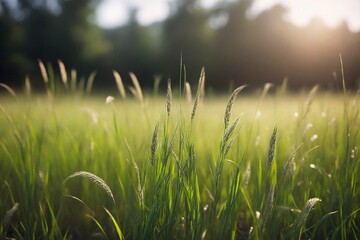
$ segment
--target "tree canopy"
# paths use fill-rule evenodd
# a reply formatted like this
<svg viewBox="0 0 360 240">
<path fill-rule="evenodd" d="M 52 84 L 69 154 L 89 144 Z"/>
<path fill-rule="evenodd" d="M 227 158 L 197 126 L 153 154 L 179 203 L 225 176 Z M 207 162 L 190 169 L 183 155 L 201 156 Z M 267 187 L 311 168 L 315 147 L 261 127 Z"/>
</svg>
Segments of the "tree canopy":
<svg viewBox="0 0 360 240">
<path fill-rule="evenodd" d="M 105 88 L 114 85 L 112 70 L 116 69 L 125 76 L 127 72 L 134 71 L 143 86 L 152 86 L 155 75 L 161 74 L 165 78 L 179 79 L 179 63 L 181 55 L 186 66 L 188 81 L 192 83 L 196 82 L 202 66 L 205 66 L 207 74 L 207 85 L 213 88 L 226 90 L 230 83 L 238 85 L 246 83 L 255 88 L 269 82 L 279 84 L 287 76 L 290 87 L 295 88 L 317 84 L 333 88 L 338 84 L 333 75 L 340 72 L 339 54 L 342 54 L 348 87 L 359 88 L 360 67 L 360 33 L 351 33 L 345 24 L 335 29 L 329 29 L 319 20 L 315 20 L 306 27 L 297 27 L 283 20 L 286 9 L 280 6 L 269 9 L 254 19 L 249 19 L 245 14 L 253 2 L 250 0 L 240 0 L 219 4 L 211 9 L 201 8 L 197 0 L 177 0 L 172 4 L 171 13 L 165 20 L 146 27 L 139 24 L 136 19 L 137 8 L 130 8 L 130 19 L 126 25 L 113 29 L 102 29 L 96 25 L 93 17 L 99 1 L 91 0 L 59 0 L 47 1 L 17 0 L 15 5 L 8 1 L 0 0 L 0 81 L 13 86 L 22 86 L 26 73 L 36 79 L 39 74 L 37 63 L 38 58 L 55 66 L 57 59 L 61 59 L 68 67 L 77 69 L 79 73 L 85 75 L 94 70 L 98 72 L 96 86 Z"/>
</svg>

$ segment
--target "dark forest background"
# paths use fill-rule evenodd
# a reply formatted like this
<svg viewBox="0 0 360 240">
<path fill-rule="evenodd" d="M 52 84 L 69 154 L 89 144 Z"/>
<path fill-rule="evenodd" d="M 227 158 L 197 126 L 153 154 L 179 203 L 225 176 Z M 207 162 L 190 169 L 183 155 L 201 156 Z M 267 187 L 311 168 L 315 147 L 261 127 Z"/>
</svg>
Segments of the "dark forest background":
<svg viewBox="0 0 360 240">
<path fill-rule="evenodd" d="M 268 81 L 278 85 L 287 77 L 289 87 L 295 90 L 319 84 L 324 88 L 337 90 L 341 81 L 339 53 L 342 55 L 347 86 L 358 90 L 360 79 L 360 33 L 350 32 L 345 23 L 334 29 L 327 28 L 320 20 L 315 19 L 306 27 L 297 27 L 283 20 L 286 9 L 280 6 L 267 10 L 254 19 L 246 18 L 246 12 L 252 4 L 252 0 L 242 0 L 221 4 L 210 10 L 199 8 L 196 0 L 178 0 L 172 3 L 170 16 L 164 21 L 145 27 L 138 24 L 135 17 L 138 9 L 130 9 L 131 17 L 127 25 L 109 30 L 98 27 L 93 19 L 96 8 L 99 1 L 87 0 L 56 0 L 56 8 L 45 0 L 18 0 L 19 5 L 16 9 L 10 8 L 5 0 L 0 0 L 0 81 L 15 87 L 22 87 L 25 76 L 29 75 L 31 81 L 41 83 L 38 59 L 53 66 L 55 74 L 59 74 L 57 59 L 61 59 L 65 64 L 67 70 L 76 69 L 79 76 L 88 76 L 92 71 L 96 71 L 95 86 L 99 89 L 116 87 L 111 70 L 118 70 L 126 83 L 130 81 L 127 73 L 131 71 L 135 73 L 143 87 L 152 87 L 155 77 L 162 77 L 164 86 L 169 75 L 176 82 L 179 77 L 179 65 L 181 56 L 187 70 L 187 80 L 192 84 L 196 84 L 202 65 L 206 70 L 206 83 L 208 88 L 219 90 L 227 90 L 232 85 L 247 84 L 255 89 Z M 216 23 L 224 17 L 228 19 L 225 24 L 217 26 L 208 23 Z"/>
</svg>

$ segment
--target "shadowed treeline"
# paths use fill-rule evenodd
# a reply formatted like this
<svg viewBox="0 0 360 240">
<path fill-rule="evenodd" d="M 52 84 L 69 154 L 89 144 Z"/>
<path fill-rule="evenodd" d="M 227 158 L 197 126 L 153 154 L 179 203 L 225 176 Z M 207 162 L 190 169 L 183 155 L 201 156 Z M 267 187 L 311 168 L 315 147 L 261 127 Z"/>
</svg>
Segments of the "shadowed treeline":
<svg viewBox="0 0 360 240">
<path fill-rule="evenodd" d="M 205 65 L 207 86 L 216 89 L 228 90 L 230 84 L 239 85 L 245 83 L 254 88 L 269 82 L 280 84 L 287 78 L 289 87 L 294 89 L 319 84 L 323 87 L 337 90 L 340 82 L 340 69 L 339 54 L 342 54 L 347 87 L 357 89 L 359 85 L 360 69 L 360 33 L 351 33 L 344 24 L 335 29 L 326 28 L 320 20 L 315 20 L 305 28 L 297 27 L 282 20 L 287 10 L 279 6 L 268 10 L 254 19 L 246 18 L 246 11 L 253 4 L 251 0 L 237 1 L 233 3 L 221 4 L 210 10 L 200 8 L 197 0 L 180 0 L 172 2 L 170 15 L 165 21 L 146 27 L 140 25 L 135 21 L 136 9 L 132 9 L 129 23 L 125 26 L 116 29 L 106 30 L 98 28 L 91 19 L 97 6 L 92 0 L 53 1 L 54 6 L 45 1 L 18 0 L 18 5 L 15 9 L 4 1 L 0 1 L 0 82 L 4 82 L 12 86 L 22 87 L 26 73 L 30 75 L 31 81 L 36 85 L 41 83 L 37 59 L 52 64 L 55 76 L 60 75 L 56 59 L 61 59 L 68 69 L 77 69 L 78 77 L 87 76 L 94 70 L 98 71 L 94 84 L 97 88 L 116 87 L 112 74 L 113 69 L 118 70 L 126 82 L 130 81 L 127 72 L 134 72 L 143 86 L 152 87 L 155 76 L 162 76 L 162 84 L 165 88 L 166 80 L 170 75 L 176 81 L 179 77 L 179 64 L 181 55 L 187 69 L 187 80 L 193 84 L 197 82 L 201 67 Z"/>
</svg>

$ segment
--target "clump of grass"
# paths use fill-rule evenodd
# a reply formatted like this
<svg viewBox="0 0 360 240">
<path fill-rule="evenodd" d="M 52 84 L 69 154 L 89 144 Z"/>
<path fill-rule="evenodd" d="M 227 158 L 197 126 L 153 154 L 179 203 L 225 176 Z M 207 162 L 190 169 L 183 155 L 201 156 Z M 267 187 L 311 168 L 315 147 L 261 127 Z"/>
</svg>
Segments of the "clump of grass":
<svg viewBox="0 0 360 240">
<path fill-rule="evenodd" d="M 203 114 L 198 114 L 202 96 L 205 74 L 203 68 L 193 106 L 182 106 L 182 101 L 174 98 L 169 81 L 165 105 L 156 98 L 148 98 L 152 113 L 143 117 L 131 100 L 119 103 L 121 109 L 114 106 L 112 97 L 107 98 L 110 106 L 104 107 L 104 99 L 75 99 L 59 101 L 34 101 L 29 104 L 20 97 L 15 101 L 5 99 L 1 102 L 0 131 L 3 137 L 0 141 L 0 190 L 0 215 L 5 216 L 8 208 L 19 202 L 19 207 L 7 231 L 0 225 L 0 235 L 5 238 L 26 239 L 44 238 L 49 239 L 88 239 L 97 235 L 110 239 L 301 239 L 357 239 L 358 233 L 359 193 L 358 189 L 359 137 L 359 109 L 349 92 L 347 110 L 348 117 L 344 117 L 342 97 L 335 94 L 321 102 L 315 94 L 309 102 L 314 110 L 306 113 L 307 121 L 294 121 L 291 117 L 298 106 L 295 97 L 279 96 L 263 101 L 271 86 L 267 83 L 255 102 L 252 97 L 242 97 L 244 114 L 233 119 L 235 99 L 243 86 L 232 92 L 227 102 L 213 99 L 206 100 Z M 94 210 L 86 208 L 85 217 L 82 210 L 63 202 L 64 190 L 69 191 L 59 179 L 64 179 L 67 185 L 75 178 L 89 179 L 93 185 L 84 185 L 78 196 L 69 197 L 85 205 L 85 199 L 91 198 Z M 258 110 L 261 102 L 262 118 L 254 119 L 246 113 Z M 270 133 L 267 144 L 260 141 L 254 146 L 255 138 Z M 62 91 L 65 83 L 59 82 L 55 89 L 54 96 Z M 326 203 L 317 211 L 311 212 L 320 199 Z M 92 186 L 97 184 L 105 194 L 94 193 Z M 112 208 L 102 208 L 103 200 L 110 202 Z M 94 121 L 89 121 L 87 115 L 78 113 L 80 109 L 88 113 Z M 191 113 L 191 123 L 186 125 L 186 113 Z M 49 83 L 55 78 L 48 66 Z M 81 78 L 76 91 L 84 89 Z M 178 103 L 182 108 L 177 115 L 174 111 Z M 180 88 L 186 92 L 186 77 Z M 329 128 L 329 119 L 335 119 L 336 123 Z M 158 110 L 168 117 L 159 119 Z M 192 124 L 196 116 L 201 124 Z M 302 142 L 298 142 L 296 133 L 300 134 Z M 313 123 L 308 128 L 304 133 L 307 122 Z M 326 112 L 327 118 L 320 115 L 322 111 Z M 313 142 L 310 136 L 318 136 Z M 223 122 L 225 129 L 219 128 Z M 68 172 L 75 173 L 67 177 Z M 137 95 L 134 83 L 133 90 Z M 278 173 L 279 165 L 282 171 Z"/>
</svg>

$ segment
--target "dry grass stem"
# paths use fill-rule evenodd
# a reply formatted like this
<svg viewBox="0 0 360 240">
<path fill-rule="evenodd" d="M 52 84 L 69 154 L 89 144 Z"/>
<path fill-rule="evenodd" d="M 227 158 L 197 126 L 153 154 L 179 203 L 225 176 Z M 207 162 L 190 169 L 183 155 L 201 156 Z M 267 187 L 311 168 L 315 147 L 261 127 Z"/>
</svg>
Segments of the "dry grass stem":
<svg viewBox="0 0 360 240">
<path fill-rule="evenodd" d="M 30 96 L 32 91 L 31 88 L 30 78 L 29 75 L 26 75 L 25 78 L 25 94 L 28 96 Z"/>
<path fill-rule="evenodd" d="M 10 93 L 13 97 L 16 97 L 16 94 L 14 90 L 6 84 L 2 83 L 0 83 L 0 87 L 4 88 L 4 89 Z"/>
<path fill-rule="evenodd" d="M 94 80 L 96 76 L 96 71 L 94 71 L 89 75 L 88 80 L 86 86 L 86 93 L 89 94 L 91 93 L 92 88 Z"/>
</svg>

